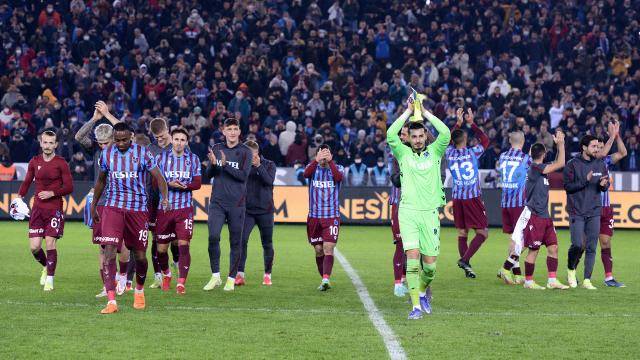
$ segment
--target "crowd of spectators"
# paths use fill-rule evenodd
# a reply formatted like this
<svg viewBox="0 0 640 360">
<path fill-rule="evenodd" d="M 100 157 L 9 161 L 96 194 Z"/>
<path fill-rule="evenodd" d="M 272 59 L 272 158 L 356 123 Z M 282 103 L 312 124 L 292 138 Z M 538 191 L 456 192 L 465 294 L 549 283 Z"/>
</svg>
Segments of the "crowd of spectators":
<svg viewBox="0 0 640 360">
<path fill-rule="evenodd" d="M 551 133 L 561 127 L 567 134 L 568 152 L 577 153 L 579 136 L 588 133 L 606 137 L 606 123 L 616 120 L 622 124 L 621 133 L 630 153 L 617 169 L 635 171 L 640 168 L 640 24 L 640 0 L 577 1 L 509 0 L 440 1 L 388 0 L 240 0 L 236 1 L 190 0 L 69 0 L 45 2 L 11 1 L 0 4 L 0 139 L 0 163 L 25 162 L 38 152 L 37 133 L 45 128 L 57 128 L 60 140 L 58 152 L 70 162 L 75 179 L 91 178 L 91 154 L 84 154 L 72 136 L 92 115 L 95 102 L 105 100 L 115 116 L 131 124 L 137 133 L 148 133 L 149 120 L 158 115 L 167 118 L 171 126 L 182 125 L 191 132 L 191 149 L 205 160 L 207 146 L 221 140 L 221 120 L 231 116 L 241 120 L 244 138 L 259 141 L 264 156 L 283 166 L 306 164 L 323 142 L 331 147 L 337 162 L 347 167 L 358 162 L 372 170 L 385 160 L 385 134 L 387 126 L 402 110 L 410 87 L 428 96 L 427 105 L 435 115 L 453 125 L 456 107 L 473 107 L 478 125 L 487 133 L 492 143 L 481 159 L 481 168 L 492 169 L 500 152 L 508 147 L 506 134 L 513 129 L 524 130 L 527 148 L 537 140 L 552 146 Z"/>
</svg>

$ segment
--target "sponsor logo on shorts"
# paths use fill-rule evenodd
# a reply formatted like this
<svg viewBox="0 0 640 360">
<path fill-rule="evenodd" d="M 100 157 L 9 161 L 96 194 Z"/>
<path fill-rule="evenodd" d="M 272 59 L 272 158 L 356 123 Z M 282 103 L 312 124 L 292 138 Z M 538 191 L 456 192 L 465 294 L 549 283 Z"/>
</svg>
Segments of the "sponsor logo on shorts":
<svg viewBox="0 0 640 360">
<path fill-rule="evenodd" d="M 318 242 L 322 242 L 322 238 L 320 237 L 316 238 L 311 238 L 310 241 L 312 243 Z"/>
<path fill-rule="evenodd" d="M 534 246 L 538 247 L 542 245 L 542 242 L 540 241 L 534 241 L 533 243 L 533 247 Z"/>
<path fill-rule="evenodd" d="M 44 228 L 40 228 L 38 229 L 29 229 L 29 233 L 32 234 L 41 234 L 45 232 Z"/>
<path fill-rule="evenodd" d="M 174 233 L 170 233 L 172 234 L 157 235 L 158 239 L 160 240 L 164 240 L 172 238 L 176 236 Z"/>
<path fill-rule="evenodd" d="M 95 240 L 99 242 L 117 242 L 120 240 L 116 237 L 112 237 L 102 236 L 98 236 L 100 237 L 95 237 Z"/>
</svg>

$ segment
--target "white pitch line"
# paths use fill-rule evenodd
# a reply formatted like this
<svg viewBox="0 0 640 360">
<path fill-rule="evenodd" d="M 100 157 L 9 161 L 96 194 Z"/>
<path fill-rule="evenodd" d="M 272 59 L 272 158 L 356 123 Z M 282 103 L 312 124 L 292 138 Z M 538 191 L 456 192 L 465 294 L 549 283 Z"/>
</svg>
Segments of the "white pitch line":
<svg viewBox="0 0 640 360">
<path fill-rule="evenodd" d="M 378 332 L 382 337 L 386 348 L 391 359 L 394 360 L 407 359 L 407 355 L 395 333 L 386 322 L 382 314 L 375 304 L 366 287 L 355 270 L 344 256 L 335 248 L 333 253 L 351 280 L 364 307 L 368 314 L 369 318 Z"/>
<path fill-rule="evenodd" d="M 148 305 L 146 311 L 182 311 L 205 312 L 256 312 L 279 313 L 298 313 L 352 315 L 364 316 L 368 315 L 365 311 L 310 309 L 270 308 L 251 308 L 199 306 L 188 306 L 178 305 L 174 306 L 162 305 Z M 601 318 L 640 318 L 640 313 L 565 313 L 513 312 L 473 312 L 449 310 L 443 310 L 430 315 L 430 317 L 449 316 L 466 316 L 489 317 L 493 316 L 506 317 L 526 316 L 543 317 L 555 317 L 559 318 L 570 317 Z M 94 307 L 98 309 L 102 307 L 104 303 L 74 303 L 60 302 L 26 301 L 8 300 L 0 301 L 0 305 L 27 306 L 36 306 L 40 307 L 49 306 L 53 306 L 77 308 L 85 308 Z M 399 314 L 402 312 L 395 311 Z"/>
</svg>

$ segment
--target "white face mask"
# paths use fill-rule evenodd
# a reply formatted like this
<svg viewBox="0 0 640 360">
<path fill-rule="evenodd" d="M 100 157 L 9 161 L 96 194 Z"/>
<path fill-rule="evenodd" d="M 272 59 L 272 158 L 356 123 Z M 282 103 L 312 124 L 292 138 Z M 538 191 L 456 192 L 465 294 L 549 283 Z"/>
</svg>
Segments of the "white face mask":
<svg viewBox="0 0 640 360">
<path fill-rule="evenodd" d="M 356 159 L 355 162 L 355 164 L 359 164 L 363 161 L 360 159 Z"/>
<path fill-rule="evenodd" d="M 383 162 L 379 162 L 377 163 L 378 167 L 383 167 L 384 165 L 384 163 Z"/>
<path fill-rule="evenodd" d="M 89 36 L 87 35 L 86 35 L 82 38 L 86 41 L 88 41 L 89 40 Z"/>
</svg>

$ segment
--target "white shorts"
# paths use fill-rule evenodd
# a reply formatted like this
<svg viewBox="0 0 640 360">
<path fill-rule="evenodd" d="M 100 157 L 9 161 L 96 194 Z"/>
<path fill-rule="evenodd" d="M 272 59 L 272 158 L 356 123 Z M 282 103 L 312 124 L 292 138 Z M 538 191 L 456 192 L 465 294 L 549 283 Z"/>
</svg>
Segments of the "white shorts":
<svg viewBox="0 0 640 360">
<path fill-rule="evenodd" d="M 515 225 L 514 230 L 511 236 L 511 240 L 513 241 L 515 245 L 514 252 L 516 255 L 520 255 L 524 247 L 524 238 L 523 233 L 529 220 L 531 215 L 531 211 L 525 206 Z"/>
</svg>

